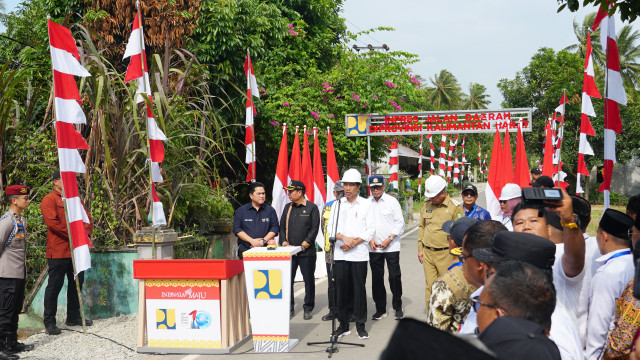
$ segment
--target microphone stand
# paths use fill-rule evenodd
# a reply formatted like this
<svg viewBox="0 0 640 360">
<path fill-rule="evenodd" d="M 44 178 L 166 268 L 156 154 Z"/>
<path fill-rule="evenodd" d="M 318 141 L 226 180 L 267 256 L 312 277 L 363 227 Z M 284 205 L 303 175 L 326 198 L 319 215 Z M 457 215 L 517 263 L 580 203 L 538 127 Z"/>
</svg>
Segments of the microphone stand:
<svg viewBox="0 0 640 360">
<path fill-rule="evenodd" d="M 337 234 L 337 230 L 341 204 L 341 199 L 345 196 L 341 196 L 336 200 L 337 205 L 333 235 L 329 237 L 330 247 L 330 262 L 329 277 L 334 289 L 332 298 L 334 306 L 330 307 L 330 311 L 333 315 L 331 325 L 332 329 L 331 330 L 330 340 L 322 342 L 308 342 L 307 345 L 320 345 L 327 344 L 331 345 L 325 350 L 328 354 L 328 358 L 331 358 L 333 353 L 335 353 L 339 351 L 337 344 L 349 345 L 362 347 L 366 346 L 364 344 L 344 342 L 338 340 L 338 335 L 336 332 L 337 304 L 337 289 L 335 281 L 335 274 L 334 270 L 335 260 L 334 256 L 336 240 L 335 235 Z"/>
</svg>

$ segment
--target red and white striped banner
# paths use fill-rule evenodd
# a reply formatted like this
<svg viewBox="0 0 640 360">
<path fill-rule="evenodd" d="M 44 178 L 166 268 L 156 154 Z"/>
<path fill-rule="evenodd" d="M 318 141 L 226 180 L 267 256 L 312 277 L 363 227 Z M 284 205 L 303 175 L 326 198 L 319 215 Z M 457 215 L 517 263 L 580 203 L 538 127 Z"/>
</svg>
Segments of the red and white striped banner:
<svg viewBox="0 0 640 360">
<path fill-rule="evenodd" d="M 461 146 L 462 153 L 461 172 L 464 177 L 465 171 L 466 158 L 465 155 L 465 150 L 466 134 L 463 138 Z"/>
<path fill-rule="evenodd" d="M 584 159 L 584 155 L 594 155 L 593 150 L 587 139 L 587 135 L 594 136 L 596 135 L 588 116 L 595 117 L 596 115 L 592 104 L 591 97 L 601 98 L 595 82 L 595 76 L 592 57 L 591 34 L 589 33 L 587 39 L 587 44 L 583 85 L 580 134 L 578 156 L 578 166 L 576 178 L 576 194 L 585 193 L 581 185 L 581 175 L 589 176 L 589 172 Z"/>
<path fill-rule="evenodd" d="M 615 20 L 608 16 L 606 9 L 601 7 L 594 21 L 594 32 L 601 20 L 602 25 L 600 33 L 602 44 L 602 51 L 607 54 L 607 70 L 605 78 L 604 131 L 604 165 L 603 182 L 598 191 L 604 191 L 604 209 L 609 208 L 609 199 L 613 167 L 616 161 L 616 134 L 620 134 L 622 130 L 622 122 L 620 116 L 619 104 L 627 105 L 627 98 L 620 72 L 619 54 L 617 44 L 615 30 Z"/>
<path fill-rule="evenodd" d="M 458 154 L 456 153 L 455 155 L 453 177 L 453 183 L 455 184 L 459 184 L 460 166 L 458 159 Z"/>
<path fill-rule="evenodd" d="M 418 179 L 418 194 L 422 193 L 421 192 L 422 172 L 422 167 L 423 141 L 423 135 L 420 135 L 419 158 L 418 156 L 418 172 L 419 170 Z"/>
<path fill-rule="evenodd" d="M 442 136 L 440 153 L 439 166 L 439 173 L 438 175 L 444 178 L 446 175 L 446 144 L 447 136 L 448 135 L 444 134 Z"/>
<path fill-rule="evenodd" d="M 399 190 L 398 185 L 398 146 L 397 142 L 392 142 L 389 147 L 390 153 L 389 158 L 390 156 L 389 164 L 390 166 L 389 171 L 390 175 L 389 182 L 394 188 L 394 189 Z"/>
<path fill-rule="evenodd" d="M 257 88 L 257 84 L 248 48 L 244 66 L 244 70 L 247 77 L 247 88 L 246 111 L 246 119 L 245 123 L 246 131 L 245 142 L 246 150 L 245 163 L 247 164 L 248 170 L 246 180 L 247 182 L 256 180 L 256 176 L 255 143 L 255 136 L 254 117 L 257 113 L 253 100 L 253 96 L 259 98 L 259 93 Z"/>
<path fill-rule="evenodd" d="M 90 221 L 79 195 L 76 173 L 85 173 L 86 169 L 78 149 L 89 149 L 88 145 L 80 133 L 76 130 L 75 125 L 80 124 L 86 124 L 86 118 L 80 106 L 81 101 L 74 75 L 78 76 L 87 77 L 92 75 L 80 64 L 80 58 L 76 43 L 69 29 L 47 19 L 54 83 L 55 122 L 60 174 L 63 186 L 63 194 L 68 217 L 69 235 L 72 243 L 76 274 L 91 268 L 91 261 L 90 252 L 91 242 L 85 230 L 85 223 L 90 225 Z"/>
<path fill-rule="evenodd" d="M 432 134 L 429 134 L 428 137 L 430 144 L 430 175 L 432 175 L 434 174 L 435 162 L 435 155 L 434 148 L 432 140 Z"/>
<path fill-rule="evenodd" d="M 167 225 L 162 203 L 157 195 L 154 183 L 162 183 L 164 179 L 161 174 L 160 167 L 160 163 L 164 161 L 165 155 L 164 147 L 162 142 L 167 140 L 167 138 L 156 122 L 152 110 L 152 99 L 146 57 L 143 26 L 142 27 L 140 7 L 137 12 L 133 24 L 132 31 L 127 44 L 123 59 L 130 58 L 130 60 L 125 77 L 125 82 L 136 81 L 137 86 L 136 91 L 136 103 L 144 102 L 147 110 L 147 130 L 151 171 L 152 193 L 152 224 L 154 227 Z"/>
</svg>

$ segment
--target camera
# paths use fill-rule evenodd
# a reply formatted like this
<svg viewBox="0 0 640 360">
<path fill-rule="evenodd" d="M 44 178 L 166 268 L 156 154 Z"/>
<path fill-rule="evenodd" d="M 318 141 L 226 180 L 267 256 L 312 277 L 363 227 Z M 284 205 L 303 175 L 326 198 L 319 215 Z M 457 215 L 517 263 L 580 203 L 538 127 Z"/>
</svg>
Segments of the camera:
<svg viewBox="0 0 640 360">
<path fill-rule="evenodd" d="M 551 205 L 544 202 L 545 201 L 557 201 L 563 199 L 563 194 L 561 189 L 557 188 L 523 188 L 522 191 L 523 203 L 531 205 L 538 205 L 546 207 L 554 207 L 557 205 Z"/>
</svg>

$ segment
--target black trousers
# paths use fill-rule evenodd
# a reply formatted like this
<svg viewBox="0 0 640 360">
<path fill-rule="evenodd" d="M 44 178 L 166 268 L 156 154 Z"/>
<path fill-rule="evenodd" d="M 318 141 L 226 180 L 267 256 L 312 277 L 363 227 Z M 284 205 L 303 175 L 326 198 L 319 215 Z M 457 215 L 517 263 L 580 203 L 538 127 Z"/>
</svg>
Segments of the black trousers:
<svg viewBox="0 0 640 360">
<path fill-rule="evenodd" d="M 76 322 L 80 322 L 81 318 L 79 302 L 73 271 L 73 266 L 71 258 L 63 258 L 59 259 L 47 259 L 49 268 L 48 271 L 49 278 L 44 297 L 44 309 L 43 320 L 45 327 L 56 325 L 56 316 L 57 312 L 58 296 L 63 286 L 65 277 L 67 278 L 67 321 Z M 83 284 L 84 276 L 84 272 L 78 274 L 79 285 L 81 290 Z"/>
<path fill-rule="evenodd" d="M 337 314 L 337 308 L 336 310 L 334 299 L 336 288 L 335 282 L 330 278 L 331 274 L 331 263 L 326 263 L 327 273 L 329 277 L 328 282 L 328 306 L 331 314 Z M 348 313 L 349 315 L 353 313 L 353 303 L 349 302 L 347 306 Z M 353 298 L 352 288 L 351 287 L 346 290 L 351 291 L 347 296 L 347 298 Z"/>
<path fill-rule="evenodd" d="M 341 328 L 348 329 L 349 306 L 352 304 L 357 329 L 364 329 L 367 315 L 367 308 L 366 289 L 365 284 L 368 270 L 367 269 L 367 261 L 355 262 L 340 260 L 342 261 L 335 261 L 334 269 L 336 278 L 337 304 L 338 310 L 338 318 Z"/>
<path fill-rule="evenodd" d="M 387 294 L 384 279 L 384 265 L 386 260 L 387 266 L 389 273 L 388 279 L 390 288 L 392 295 L 392 306 L 394 310 L 399 310 L 402 306 L 402 290 L 401 273 L 399 261 L 400 251 L 395 252 L 390 252 L 378 253 L 372 252 L 369 254 L 370 260 L 370 264 L 372 275 L 372 291 L 373 299 L 375 303 L 377 312 L 386 312 L 387 300 Z"/>
<path fill-rule="evenodd" d="M 4 335 L 10 333 L 16 333 L 18 328 L 19 316 L 20 312 L 21 312 L 24 299 L 25 285 L 24 279 L 10 278 L 0 278 L 0 335 Z"/>
<path fill-rule="evenodd" d="M 305 287 L 305 294 L 303 306 L 304 310 L 313 310 L 315 303 L 315 277 L 314 275 L 316 267 L 316 255 L 310 256 L 299 256 L 293 255 L 291 261 L 291 302 L 290 306 L 292 311 L 294 308 L 293 285 L 298 266 L 302 274 Z"/>
</svg>

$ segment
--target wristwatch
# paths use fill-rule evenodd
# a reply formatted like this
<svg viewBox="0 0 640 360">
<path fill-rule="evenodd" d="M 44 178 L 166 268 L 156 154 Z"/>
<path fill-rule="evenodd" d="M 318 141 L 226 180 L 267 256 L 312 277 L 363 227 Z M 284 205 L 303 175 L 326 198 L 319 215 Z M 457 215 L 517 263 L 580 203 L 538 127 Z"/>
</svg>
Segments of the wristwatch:
<svg viewBox="0 0 640 360">
<path fill-rule="evenodd" d="M 578 216 L 574 214 L 574 222 L 566 223 L 561 220 L 560 223 L 563 228 L 576 229 L 579 227 L 579 223 L 580 223 Z"/>
</svg>

